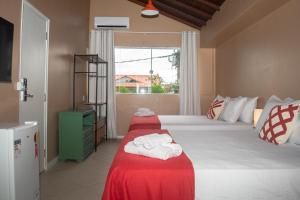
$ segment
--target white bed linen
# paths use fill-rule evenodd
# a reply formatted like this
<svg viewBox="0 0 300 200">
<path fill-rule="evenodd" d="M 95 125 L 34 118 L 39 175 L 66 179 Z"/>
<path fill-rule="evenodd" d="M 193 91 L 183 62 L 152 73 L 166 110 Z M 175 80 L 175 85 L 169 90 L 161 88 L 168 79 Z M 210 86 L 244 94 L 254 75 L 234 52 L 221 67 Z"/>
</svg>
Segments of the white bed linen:
<svg viewBox="0 0 300 200">
<path fill-rule="evenodd" d="M 229 123 L 224 121 L 218 120 L 213 120 L 209 119 L 205 116 L 199 116 L 179 115 L 158 115 L 161 125 L 161 129 L 174 130 L 246 130 L 253 129 L 253 126 L 249 124 L 243 122 Z"/>
<path fill-rule="evenodd" d="M 260 199 L 269 200 L 300 200 L 300 150 L 299 146 L 288 144 L 278 146 L 267 143 L 259 139 L 253 130 L 235 131 L 176 131 L 174 130 L 170 132 L 176 142 L 182 146 L 183 150 L 192 161 L 195 172 L 195 191 L 196 199 L 207 200 L 256 200 Z"/>
<path fill-rule="evenodd" d="M 212 120 L 203 115 L 171 115 L 158 115 L 158 117 L 162 125 L 171 124 L 199 124 L 197 123 L 204 124 L 214 124 L 221 123 L 221 124 L 225 121 L 216 120 Z"/>
</svg>

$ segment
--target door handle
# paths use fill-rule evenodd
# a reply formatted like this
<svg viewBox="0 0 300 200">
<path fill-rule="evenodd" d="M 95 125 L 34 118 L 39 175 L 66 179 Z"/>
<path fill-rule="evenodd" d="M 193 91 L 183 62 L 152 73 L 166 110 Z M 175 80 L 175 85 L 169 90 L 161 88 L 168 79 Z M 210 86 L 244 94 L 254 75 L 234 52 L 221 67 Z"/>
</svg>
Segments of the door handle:
<svg viewBox="0 0 300 200">
<path fill-rule="evenodd" d="M 25 96 L 28 98 L 33 98 L 35 96 L 31 94 L 26 93 L 28 94 L 24 95 Z"/>
<path fill-rule="evenodd" d="M 27 102 L 25 101 L 27 101 L 27 98 L 32 98 L 35 96 L 33 95 L 28 93 L 27 82 L 27 78 L 22 78 L 24 79 L 21 79 L 19 88 L 21 96 L 21 101 Z"/>
</svg>

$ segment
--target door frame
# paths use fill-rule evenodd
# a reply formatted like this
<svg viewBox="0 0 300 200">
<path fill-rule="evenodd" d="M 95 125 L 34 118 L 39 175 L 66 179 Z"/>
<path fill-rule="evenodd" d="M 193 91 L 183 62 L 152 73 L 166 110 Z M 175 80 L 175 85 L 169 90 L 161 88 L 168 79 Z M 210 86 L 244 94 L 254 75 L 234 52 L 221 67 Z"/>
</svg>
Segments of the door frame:
<svg viewBox="0 0 300 200">
<path fill-rule="evenodd" d="M 47 17 L 41 12 L 36 8 L 27 1 L 29 0 L 21 0 L 22 7 L 21 8 L 21 18 L 20 39 L 20 44 L 19 73 L 19 79 L 21 79 L 22 65 L 21 67 L 22 55 L 22 49 L 23 29 L 23 20 L 24 14 L 23 16 L 25 6 L 29 7 L 30 9 L 46 21 L 46 33 L 45 37 L 46 37 L 45 43 L 46 41 L 45 58 L 45 65 L 44 63 L 45 68 L 45 72 L 44 77 L 45 77 L 44 81 L 44 141 L 43 139 L 44 144 L 43 149 L 44 149 L 44 153 L 43 158 L 44 158 L 43 163 L 43 169 L 40 169 L 40 172 L 48 169 L 48 164 L 47 159 L 48 161 L 47 150 L 47 138 L 48 118 L 48 70 L 49 50 L 49 41 L 50 19 Z"/>
</svg>

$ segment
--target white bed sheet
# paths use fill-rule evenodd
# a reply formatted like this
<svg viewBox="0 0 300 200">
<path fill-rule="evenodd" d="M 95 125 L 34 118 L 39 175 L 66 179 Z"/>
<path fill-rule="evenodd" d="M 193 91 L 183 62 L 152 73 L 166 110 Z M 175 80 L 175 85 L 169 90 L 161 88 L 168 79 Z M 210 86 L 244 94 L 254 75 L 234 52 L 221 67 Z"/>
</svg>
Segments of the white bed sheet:
<svg viewBox="0 0 300 200">
<path fill-rule="evenodd" d="M 174 130 L 190 130 L 188 131 L 197 130 L 248 130 L 253 129 L 253 126 L 249 124 L 243 122 L 229 123 L 224 121 L 218 120 L 213 120 L 209 119 L 205 116 L 199 116 L 179 115 L 158 115 L 158 117 L 161 123 L 161 129 Z"/>
<path fill-rule="evenodd" d="M 161 124 L 221 124 L 225 121 L 217 120 L 211 120 L 206 117 L 207 116 L 201 115 L 198 116 L 194 115 L 158 115 L 159 121 L 160 119 Z"/>
<path fill-rule="evenodd" d="M 192 161 L 195 172 L 195 187 L 196 199 L 207 200 L 255 200 L 259 199 L 268 200 L 300 200 L 300 146 L 288 144 L 278 146 L 261 141 L 253 130 L 235 131 L 186 131 L 174 130 L 169 132 L 178 144 L 182 146 L 184 151 Z"/>
</svg>

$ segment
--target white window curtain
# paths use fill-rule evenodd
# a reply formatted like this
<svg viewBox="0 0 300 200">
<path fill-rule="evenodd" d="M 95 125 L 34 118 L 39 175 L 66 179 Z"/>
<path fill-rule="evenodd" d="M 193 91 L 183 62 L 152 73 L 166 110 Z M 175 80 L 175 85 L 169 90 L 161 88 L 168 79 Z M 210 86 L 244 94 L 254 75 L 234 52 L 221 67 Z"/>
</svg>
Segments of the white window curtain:
<svg viewBox="0 0 300 200">
<path fill-rule="evenodd" d="M 98 74 L 99 76 L 107 74 L 108 78 L 108 89 L 107 95 L 106 93 L 106 80 L 102 78 L 98 78 L 98 103 L 106 102 L 106 95 L 108 96 L 107 108 L 108 112 L 107 121 L 107 130 L 108 138 L 117 138 L 116 125 L 116 108 L 115 85 L 115 77 L 114 54 L 114 34 L 112 30 L 92 30 L 91 33 L 89 53 L 92 54 L 97 54 L 104 60 L 108 62 L 108 72 L 106 72 L 105 67 L 99 65 L 99 69 Z M 90 78 L 90 101 L 93 101 L 95 98 L 95 78 Z M 98 113 L 98 115 L 105 115 L 105 106 L 102 106 L 101 113 Z M 95 71 L 95 66 L 91 66 L 91 70 Z"/>
<path fill-rule="evenodd" d="M 200 115 L 200 99 L 198 79 L 197 74 L 198 76 L 197 69 L 197 45 L 196 32 L 186 31 L 182 33 L 182 40 L 180 56 L 180 87 L 179 91 L 180 99 L 180 115 Z"/>
</svg>

